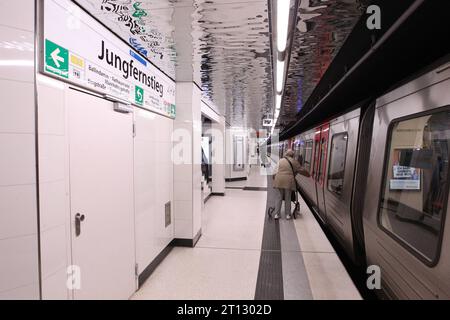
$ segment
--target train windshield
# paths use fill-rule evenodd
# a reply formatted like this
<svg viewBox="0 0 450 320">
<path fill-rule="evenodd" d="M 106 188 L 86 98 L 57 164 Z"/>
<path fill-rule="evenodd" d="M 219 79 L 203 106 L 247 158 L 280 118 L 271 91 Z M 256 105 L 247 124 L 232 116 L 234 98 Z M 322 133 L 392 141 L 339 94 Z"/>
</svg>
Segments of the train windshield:
<svg viewBox="0 0 450 320">
<path fill-rule="evenodd" d="M 380 222 L 382 227 L 392 236 L 410 248 L 416 254 L 428 262 L 435 262 L 438 258 L 444 218 L 446 208 L 449 182 L 450 112 L 446 111 L 394 123 L 391 127 L 390 133 L 390 145 L 384 179 L 384 190 L 380 205 Z"/>
</svg>

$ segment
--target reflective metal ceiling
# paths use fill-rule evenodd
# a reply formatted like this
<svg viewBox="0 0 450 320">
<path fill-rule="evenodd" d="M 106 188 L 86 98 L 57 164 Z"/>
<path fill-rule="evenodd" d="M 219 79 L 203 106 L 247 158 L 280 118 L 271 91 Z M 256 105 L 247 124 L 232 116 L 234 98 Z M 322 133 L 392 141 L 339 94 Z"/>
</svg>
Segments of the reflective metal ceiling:
<svg viewBox="0 0 450 320">
<path fill-rule="evenodd" d="M 193 74 L 190 78 L 202 88 L 205 99 L 212 101 L 226 117 L 228 123 L 233 126 L 260 128 L 265 113 L 272 110 L 272 75 L 270 59 L 270 42 L 267 0 L 144 0 L 140 1 L 128 0 L 76 0 L 79 4 L 101 21 L 108 27 L 146 56 L 158 67 L 174 79 L 178 79 L 177 68 L 179 50 L 191 50 Z M 174 39 L 174 27 L 178 22 L 174 20 L 175 10 L 188 10 L 192 8 L 191 21 L 191 28 L 181 31 L 188 33 L 192 40 L 192 48 L 176 43 Z"/>
<path fill-rule="evenodd" d="M 201 34 L 200 38 L 195 40 L 194 59 L 198 67 L 194 68 L 195 75 L 201 78 L 196 78 L 196 82 L 201 84 L 205 94 L 219 106 L 225 106 L 227 119 L 230 124 L 236 126 L 260 127 L 265 113 L 272 111 L 272 79 L 269 26 L 267 0 L 232 1 L 228 0 L 207 1 L 196 1 L 197 9 L 194 16 L 193 23 L 194 34 Z"/>
<path fill-rule="evenodd" d="M 308 99 L 340 49 L 351 31 L 365 10 L 368 0 L 338 0 L 334 1 L 316 0 L 300 0 L 297 21 L 297 25 L 294 36 L 282 110 L 278 123 L 281 128 L 295 120 L 298 113 L 303 113 L 302 107 Z"/>
<path fill-rule="evenodd" d="M 273 113 L 273 83 L 270 46 L 271 36 L 269 30 L 268 0 L 75 0 L 82 6 L 141 53 L 172 78 L 195 82 L 202 88 L 205 99 L 211 100 L 226 117 L 230 126 L 259 128 L 266 113 Z M 364 0 L 299 0 L 298 21 L 294 36 L 286 86 L 285 97 L 279 122 L 282 126 L 295 118 L 302 105 L 309 97 L 361 14 Z M 178 21 L 182 15 L 177 15 L 177 10 L 188 10 L 190 22 L 187 27 Z M 190 63 L 189 68 L 181 68 L 180 64 Z M 186 35 L 180 37 L 180 32 Z M 186 38 L 190 43 L 186 45 Z"/>
<path fill-rule="evenodd" d="M 234 126 L 242 126 L 259 127 L 264 113 L 272 108 L 269 25 L 266 0 L 248 0 L 244 2 L 239 0 L 216 1 L 198 0 L 145 0 L 141 1 L 127 0 L 78 0 L 77 2 L 136 49 L 146 56 L 158 67 L 172 78 L 177 79 L 177 50 L 184 50 L 183 45 L 176 45 L 174 38 L 174 10 L 183 10 L 183 6 L 191 5 L 192 10 L 190 30 L 184 30 L 192 39 L 193 46 L 187 50 L 191 50 L 193 70 L 191 77 L 203 90 L 205 97 L 213 102 L 226 115 L 228 123 Z"/>
</svg>

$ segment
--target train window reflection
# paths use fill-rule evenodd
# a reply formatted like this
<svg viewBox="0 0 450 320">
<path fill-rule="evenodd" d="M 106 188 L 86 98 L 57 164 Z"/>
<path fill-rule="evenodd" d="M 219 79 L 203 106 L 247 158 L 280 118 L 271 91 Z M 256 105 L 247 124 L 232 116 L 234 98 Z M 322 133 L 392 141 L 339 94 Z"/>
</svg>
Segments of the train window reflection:
<svg viewBox="0 0 450 320">
<path fill-rule="evenodd" d="M 332 136 L 330 159 L 328 175 L 328 190 L 338 195 L 341 195 L 343 190 L 344 180 L 345 166 L 347 146 L 348 137 L 348 133 L 340 133 Z"/>
<path fill-rule="evenodd" d="M 313 144 L 313 140 L 307 140 L 305 141 L 301 140 L 296 143 L 294 147 L 295 157 L 302 167 L 309 172 L 310 172 L 311 168 L 312 152 Z"/>
<path fill-rule="evenodd" d="M 319 180 L 318 180 L 322 185 L 323 179 L 323 173 L 325 169 L 324 166 L 325 166 L 327 147 L 327 140 L 324 138 L 321 139 L 320 154 L 320 159 L 318 172 L 318 176 Z"/>
<path fill-rule="evenodd" d="M 449 183 L 448 179 L 450 142 L 450 112 L 446 111 L 394 123 L 391 127 L 390 136 L 389 158 L 384 176 L 384 188 L 380 206 L 380 224 L 389 234 L 408 246 L 416 254 L 430 263 L 435 262 L 438 258 L 444 218 L 446 208 Z"/>
<path fill-rule="evenodd" d="M 310 140 L 306 141 L 305 149 L 304 164 L 305 169 L 310 172 L 311 168 L 312 157 L 313 141 L 314 140 Z"/>
<path fill-rule="evenodd" d="M 312 152 L 313 144 L 313 140 L 307 140 L 302 148 L 301 147 L 299 158 L 299 162 L 309 173 L 311 168 Z"/>
<path fill-rule="evenodd" d="M 294 157 L 297 161 L 301 164 L 303 160 L 302 151 L 303 153 L 303 147 L 301 141 L 298 141 L 296 140 L 293 145 L 293 150 L 295 154 Z"/>
</svg>

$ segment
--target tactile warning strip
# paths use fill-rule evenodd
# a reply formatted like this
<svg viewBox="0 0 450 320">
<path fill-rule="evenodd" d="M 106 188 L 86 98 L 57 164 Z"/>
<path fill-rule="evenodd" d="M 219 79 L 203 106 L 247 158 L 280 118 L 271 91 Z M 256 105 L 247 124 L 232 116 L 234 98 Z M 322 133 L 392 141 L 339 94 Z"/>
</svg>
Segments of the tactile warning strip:
<svg viewBox="0 0 450 320">
<path fill-rule="evenodd" d="M 255 298 L 257 300 L 284 300 L 283 285 L 283 279 L 282 260 L 280 234 L 279 224 L 278 221 L 266 218 L 264 228 L 263 237 L 259 267 L 256 287 Z"/>
<path fill-rule="evenodd" d="M 272 206 L 275 202 L 275 195 L 272 188 L 268 186 L 269 191 L 267 195 L 266 216 L 264 226 L 260 260 L 256 287 L 255 296 L 256 300 L 284 300 L 283 285 L 283 278 L 282 261 L 281 246 L 279 221 L 271 219 L 267 213 L 270 206 Z M 271 177 L 268 177 L 268 182 L 271 183 Z"/>
</svg>

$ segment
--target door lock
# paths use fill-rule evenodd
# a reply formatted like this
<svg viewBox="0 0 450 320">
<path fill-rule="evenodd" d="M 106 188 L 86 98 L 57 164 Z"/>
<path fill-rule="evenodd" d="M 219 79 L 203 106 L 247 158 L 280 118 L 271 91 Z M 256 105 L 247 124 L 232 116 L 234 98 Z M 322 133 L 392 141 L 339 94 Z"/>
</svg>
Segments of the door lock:
<svg viewBox="0 0 450 320">
<path fill-rule="evenodd" d="M 82 223 L 85 219 L 85 215 L 83 214 L 77 213 L 75 216 L 75 233 L 77 237 L 80 236 L 81 232 L 81 221 Z"/>
</svg>

